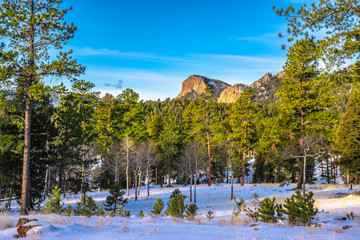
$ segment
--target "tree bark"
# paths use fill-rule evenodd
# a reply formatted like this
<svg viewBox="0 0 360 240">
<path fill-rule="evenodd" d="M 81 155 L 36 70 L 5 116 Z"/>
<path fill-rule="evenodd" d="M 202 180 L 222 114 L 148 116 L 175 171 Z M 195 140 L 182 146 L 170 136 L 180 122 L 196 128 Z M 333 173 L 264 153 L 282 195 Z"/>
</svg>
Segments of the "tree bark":
<svg viewBox="0 0 360 240">
<path fill-rule="evenodd" d="M 359 178 L 358 177 L 359 171 L 356 171 L 355 174 L 354 184 L 358 184 L 359 182 Z"/>
<path fill-rule="evenodd" d="M 246 169 L 245 163 L 246 159 L 246 155 L 247 154 L 243 153 L 243 157 L 242 168 L 241 185 L 242 186 L 244 186 L 245 174 L 245 167 Z"/>
<path fill-rule="evenodd" d="M 22 180 L 22 184 L 21 203 L 21 207 L 20 211 L 21 215 L 27 215 L 30 209 L 30 203 L 31 199 L 30 192 L 30 183 L 31 179 L 30 172 L 30 152 L 31 130 L 31 103 L 29 97 L 29 92 L 30 84 L 28 84 L 27 89 L 27 94 L 25 116 L 25 122 L 24 145 L 23 167 Z"/>
<path fill-rule="evenodd" d="M 207 133 L 207 142 L 208 158 L 208 186 L 211 186 L 211 156 L 210 141 L 210 134 L 208 130 Z"/>
<path fill-rule="evenodd" d="M 302 187 L 302 180 L 303 170 L 303 166 L 300 162 L 298 165 L 298 170 L 297 185 L 297 189 L 301 189 Z"/>
</svg>

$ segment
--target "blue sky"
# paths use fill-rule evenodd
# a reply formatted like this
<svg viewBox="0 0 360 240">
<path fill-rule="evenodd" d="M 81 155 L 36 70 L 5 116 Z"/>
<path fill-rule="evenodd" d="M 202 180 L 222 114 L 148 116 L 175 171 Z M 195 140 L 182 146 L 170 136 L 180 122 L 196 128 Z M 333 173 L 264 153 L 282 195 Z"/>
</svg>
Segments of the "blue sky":
<svg viewBox="0 0 360 240">
<path fill-rule="evenodd" d="M 75 24 L 78 28 L 74 39 L 69 42 L 67 48 L 74 49 L 74 55 L 87 69 L 84 79 L 95 83 L 96 89 L 103 93 L 108 92 L 116 95 L 126 88 L 131 88 L 140 94 L 141 99 L 148 99 L 155 100 L 175 97 L 181 90 L 181 82 L 193 73 L 225 81 L 231 84 L 242 83 L 249 84 L 258 79 L 268 72 L 275 73 L 281 71 L 286 57 L 286 52 L 280 49 L 285 40 L 279 38 L 278 33 L 286 30 L 286 20 L 275 15 L 272 6 L 285 7 L 291 4 L 298 4 L 305 1 L 295 0 L 191 0 L 75 0 L 64 0 L 63 6 L 73 6 L 73 10 L 67 16 L 66 20 Z M 123 83 L 122 89 L 118 89 L 120 79 Z"/>
</svg>

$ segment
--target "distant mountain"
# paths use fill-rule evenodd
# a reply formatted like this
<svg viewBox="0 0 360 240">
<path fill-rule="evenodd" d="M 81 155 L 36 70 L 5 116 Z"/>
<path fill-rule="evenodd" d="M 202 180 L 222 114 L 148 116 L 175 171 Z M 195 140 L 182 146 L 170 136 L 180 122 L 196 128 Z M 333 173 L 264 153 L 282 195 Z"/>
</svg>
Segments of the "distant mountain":
<svg viewBox="0 0 360 240">
<path fill-rule="evenodd" d="M 182 82 L 182 89 L 181 93 L 175 98 L 178 99 L 183 98 L 194 99 L 198 98 L 202 92 L 204 92 L 205 88 L 208 86 L 213 90 L 218 99 L 224 90 L 225 89 L 231 85 L 229 84 L 219 80 L 213 79 L 198 75 L 192 75 Z"/>
<path fill-rule="evenodd" d="M 225 82 L 197 75 L 193 75 L 187 78 L 182 84 L 182 90 L 176 99 L 184 98 L 193 99 L 197 99 L 207 86 L 211 87 L 214 91 L 219 103 L 232 103 L 236 101 L 243 91 L 244 89 L 248 88 L 248 87 L 252 89 L 256 97 L 257 101 L 263 103 L 272 101 L 276 98 L 275 93 L 281 86 L 281 80 L 284 76 L 284 72 L 280 72 L 273 76 L 271 73 L 266 73 L 263 77 L 248 86 L 244 84 L 236 84 L 232 86 Z"/>
</svg>

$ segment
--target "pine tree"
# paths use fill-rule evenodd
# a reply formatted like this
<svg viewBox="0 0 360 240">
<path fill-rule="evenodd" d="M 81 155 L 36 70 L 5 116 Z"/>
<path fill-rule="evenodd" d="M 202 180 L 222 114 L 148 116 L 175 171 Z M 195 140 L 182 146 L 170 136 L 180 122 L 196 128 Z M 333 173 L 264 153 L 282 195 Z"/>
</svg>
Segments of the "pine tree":
<svg viewBox="0 0 360 240">
<path fill-rule="evenodd" d="M 241 163 L 242 167 L 242 172 L 241 185 L 244 186 L 245 172 L 245 167 L 247 154 L 252 150 L 255 138 L 255 134 L 256 128 L 254 124 L 257 118 L 257 114 L 259 110 L 258 104 L 254 101 L 254 95 L 251 89 L 244 90 L 244 91 L 232 106 L 230 112 L 228 120 L 231 129 L 228 134 L 228 138 L 229 142 L 233 145 L 235 150 L 240 157 L 242 155 Z"/>
<path fill-rule="evenodd" d="M 355 178 L 354 183 L 358 185 L 358 174 L 360 170 L 360 91 L 356 90 L 353 90 L 351 97 L 347 105 L 345 114 L 341 117 L 339 125 L 337 129 L 336 136 L 336 144 L 340 152 L 341 157 L 340 161 L 340 165 L 347 171 L 353 172 L 355 174 Z"/>
<path fill-rule="evenodd" d="M 115 212 L 117 208 L 118 205 L 124 206 L 128 202 L 127 199 L 124 199 L 123 196 L 125 193 L 125 192 L 121 190 L 121 188 L 120 184 L 116 183 L 118 184 L 114 184 L 112 188 L 109 191 L 109 196 L 106 197 L 105 205 L 105 209 L 108 211 L 110 211 Z"/>
<path fill-rule="evenodd" d="M 314 39 L 299 40 L 289 50 L 286 63 L 284 67 L 285 73 L 285 77 L 282 79 L 283 85 L 276 94 L 281 97 L 280 101 L 279 112 L 280 123 L 283 133 L 290 142 L 286 144 L 297 146 L 298 153 L 293 155 L 303 156 L 306 150 L 304 140 L 305 136 L 312 131 L 319 130 L 317 129 L 326 116 L 326 109 L 332 100 L 328 95 L 324 93 L 325 89 L 321 89 L 324 85 L 323 78 L 318 77 L 318 55 L 317 44 Z M 297 188 L 301 188 L 303 179 L 303 164 L 301 158 L 298 158 L 298 169 Z"/>
<path fill-rule="evenodd" d="M 217 132 L 216 128 L 219 126 L 220 118 L 217 107 L 216 101 L 216 97 L 213 90 L 209 87 L 207 87 L 204 92 L 200 94 L 200 97 L 196 101 L 197 106 L 195 110 L 194 122 L 195 128 L 195 139 L 199 141 L 204 143 L 207 149 L 208 161 L 208 186 L 211 186 L 212 174 L 211 165 L 212 167 L 212 148 L 215 143 L 214 142 L 215 135 Z"/>
<path fill-rule="evenodd" d="M 276 14 L 279 16 L 284 16 L 288 22 L 287 36 L 289 42 L 302 37 L 306 38 L 319 32 L 325 33 L 321 39 L 321 44 L 318 46 L 321 50 L 322 55 L 330 59 L 324 63 L 326 63 L 331 66 L 334 62 L 339 64 L 343 63 L 345 58 L 355 58 L 359 56 L 359 50 L 358 39 L 360 35 L 360 28 L 357 20 L 353 20 L 358 18 L 359 6 L 358 0 L 320 0 L 310 5 L 304 4 L 296 10 L 291 4 L 288 8 L 281 8 L 276 10 Z"/>
<path fill-rule="evenodd" d="M 32 104 L 38 92 L 41 88 L 41 82 L 50 77 L 66 77 L 72 81 L 76 81 L 75 77 L 83 73 L 85 69 L 75 60 L 71 58 L 72 51 L 65 52 L 61 52 L 62 47 L 66 44 L 67 41 L 73 38 L 76 28 L 73 24 L 69 25 L 64 21 L 64 17 L 70 9 L 61 9 L 60 6 L 63 0 L 43 0 L 39 1 L 31 0 L 1 0 L 0 15 L 1 20 L 0 27 L 0 37 L 4 40 L 9 42 L 8 46 L 3 43 L 0 46 L 0 63 L 3 67 L 0 70 L 0 80 L 1 84 L 12 85 L 21 89 L 25 97 L 25 112 L 24 143 L 23 166 L 22 191 L 21 204 L 21 214 L 27 214 L 30 209 L 31 196 L 30 195 L 30 166 L 31 116 L 33 108 Z M 58 51 L 56 57 L 49 57 L 49 49 Z"/>
</svg>

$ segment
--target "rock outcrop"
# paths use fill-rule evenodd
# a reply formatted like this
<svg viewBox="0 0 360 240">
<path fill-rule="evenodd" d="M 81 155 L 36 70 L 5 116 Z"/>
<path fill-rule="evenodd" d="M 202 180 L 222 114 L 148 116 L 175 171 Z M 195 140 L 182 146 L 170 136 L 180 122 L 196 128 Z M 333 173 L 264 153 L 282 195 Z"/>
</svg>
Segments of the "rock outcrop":
<svg viewBox="0 0 360 240">
<path fill-rule="evenodd" d="M 219 98 L 221 94 L 226 88 L 230 86 L 230 85 L 222 81 L 208 78 L 201 76 L 197 75 L 193 75 L 189 77 L 182 83 L 182 89 L 181 93 L 175 98 L 178 99 L 183 98 L 194 99 L 198 98 L 202 92 L 204 92 L 207 86 L 208 86 L 214 91 L 215 95 Z"/>
<path fill-rule="evenodd" d="M 257 101 L 261 103 L 267 103 L 272 101 L 277 98 L 275 95 L 276 91 L 280 88 L 282 83 L 281 80 L 284 76 L 284 72 L 280 72 L 275 75 L 268 73 L 258 80 L 248 86 L 244 84 L 236 84 L 232 86 L 222 81 L 208 78 L 201 76 L 197 75 L 193 75 L 187 78 L 182 84 L 182 92 L 175 98 L 178 99 L 183 98 L 194 99 L 198 98 L 202 92 L 206 89 L 207 85 L 208 86 L 215 91 L 214 92 L 218 99 L 217 101 L 220 103 L 234 103 L 240 96 L 244 89 L 248 88 L 248 87 L 252 89 L 255 95 Z"/>
<path fill-rule="evenodd" d="M 237 85 L 230 86 L 225 89 L 221 94 L 218 100 L 219 103 L 233 103 L 239 98 L 241 94 L 247 87 L 246 85 L 242 84 L 235 84 Z"/>
</svg>

